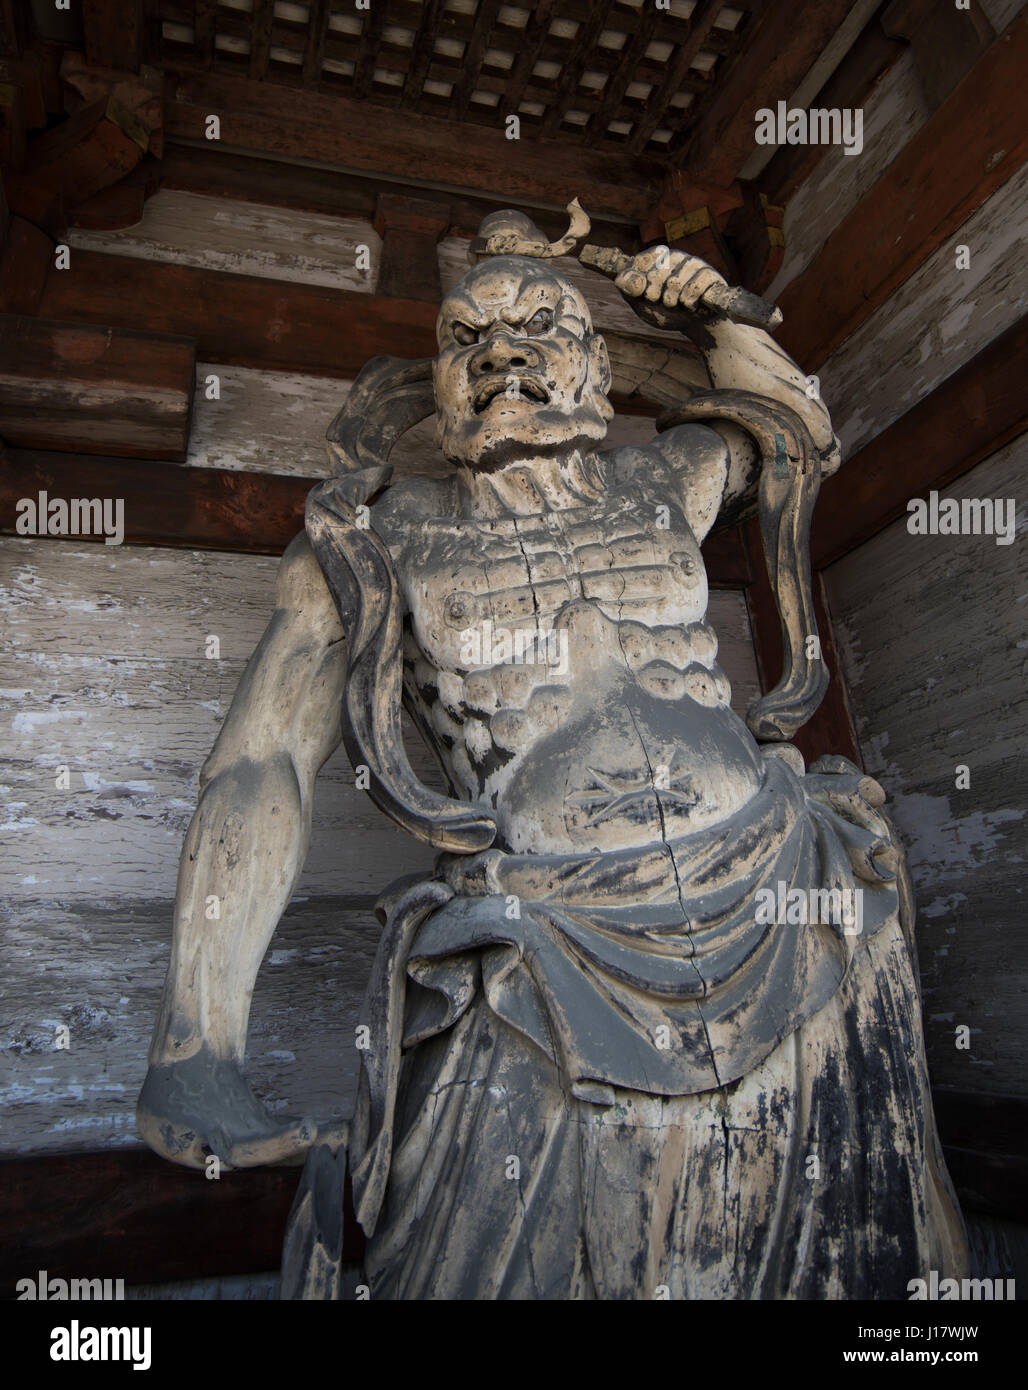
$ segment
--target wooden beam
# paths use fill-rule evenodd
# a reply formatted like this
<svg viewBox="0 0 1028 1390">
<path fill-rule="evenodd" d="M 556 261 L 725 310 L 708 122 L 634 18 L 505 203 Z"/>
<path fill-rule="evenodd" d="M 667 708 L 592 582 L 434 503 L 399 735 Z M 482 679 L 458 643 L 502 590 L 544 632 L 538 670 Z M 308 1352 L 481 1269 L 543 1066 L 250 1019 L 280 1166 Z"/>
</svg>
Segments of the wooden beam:
<svg viewBox="0 0 1028 1390">
<path fill-rule="evenodd" d="M 562 70 L 556 81 L 556 91 L 541 119 L 542 135 L 551 136 L 558 130 L 567 111 L 575 108 L 579 80 L 586 66 L 590 53 L 595 47 L 599 35 L 606 26 L 609 13 L 613 7 L 613 0 L 593 0 L 588 18 L 579 24 L 571 51 L 574 56 L 562 64 Z"/>
<path fill-rule="evenodd" d="M 835 644 L 822 576 L 815 572 L 813 576 L 814 606 L 823 661 L 828 669 L 830 681 L 825 697 L 812 718 L 791 740 L 803 755 L 808 766 L 819 757 L 828 754 L 843 755 L 863 769 L 861 753 L 848 703 L 843 675 Z M 742 524 L 753 578 L 746 591 L 751 630 L 763 693 L 770 692 L 781 678 L 784 655 L 781 619 L 767 574 L 758 519 L 753 518 Z"/>
<path fill-rule="evenodd" d="M 163 462 L 10 448 L 6 449 L 0 474 L 0 533 L 15 535 L 16 501 L 46 491 L 50 497 L 120 499 L 124 502 L 124 543 L 279 555 L 304 526 L 304 503 L 308 492 L 318 479 L 239 471 L 190 468 Z M 103 536 L 68 537 L 78 545 L 88 540 L 103 544 Z"/>
<path fill-rule="evenodd" d="M 195 356 L 190 339 L 0 315 L 0 434 L 9 444 L 38 449 L 72 449 L 81 453 L 184 460 L 187 452 L 195 375 Z"/>
<path fill-rule="evenodd" d="M 701 49 L 723 7 L 720 0 L 699 0 L 689 19 L 690 33 L 666 66 L 664 74 L 656 90 L 647 100 L 648 109 L 639 117 L 629 141 L 629 149 L 638 154 L 643 150 L 654 132 L 671 111 L 670 100 L 680 88 L 694 60 Z"/>
<path fill-rule="evenodd" d="M 778 297 L 785 321 L 778 335 L 785 349 L 807 370 L 814 370 L 994 192 L 1021 166 L 1028 152 L 1028 14 L 1023 13 L 990 48 L 832 234 L 813 263 Z"/>
<path fill-rule="evenodd" d="M 20 217 L 12 216 L 9 221 L 0 256 L 0 313 L 19 314 L 33 314 L 37 311 L 49 273 L 54 264 L 55 246 L 53 239 L 36 225 Z"/>
<path fill-rule="evenodd" d="M 345 378 L 355 376 L 370 358 L 383 353 L 412 358 L 434 355 L 437 304 L 383 297 L 74 249 L 69 269 L 49 276 L 39 307 L 41 316 L 64 321 L 83 321 L 194 338 L 200 360 Z"/>
<path fill-rule="evenodd" d="M 531 81 L 534 67 L 539 60 L 547 41 L 557 0 L 537 0 L 535 7 L 529 10 L 529 17 L 517 51 L 518 55 L 507 88 L 507 102 L 509 113 L 516 114 Z"/>
<path fill-rule="evenodd" d="M 218 0 L 195 0 L 194 15 L 194 44 L 200 64 L 209 69 L 214 56 L 218 5 Z M 326 4 L 328 0 L 322 0 L 322 5 Z"/>
<path fill-rule="evenodd" d="M 773 107 L 778 99 L 788 99 L 849 13 L 853 0 L 799 0 L 792 4 L 768 4 L 720 80 L 715 97 L 690 142 L 681 163 L 689 179 L 726 186 L 732 183 L 755 148 L 755 115 L 758 108 Z"/>
<path fill-rule="evenodd" d="M 315 88 L 321 79 L 330 13 L 330 0 L 312 0 L 308 11 L 307 32 L 303 55 L 302 78 L 304 86 L 308 88 Z"/>
<path fill-rule="evenodd" d="M 442 297 L 437 244 L 449 227 L 450 213 L 446 205 L 392 194 L 384 194 L 378 199 L 374 225 L 382 240 L 381 264 L 377 288 L 378 295 L 427 301 L 438 307 Z"/>
<path fill-rule="evenodd" d="M 268 69 L 272 28 L 274 21 L 274 0 L 253 0 L 250 29 L 249 78 L 256 80 L 266 79 Z"/>
<path fill-rule="evenodd" d="M 361 15 L 362 26 L 353 79 L 354 96 L 359 99 L 367 97 L 370 91 L 376 62 L 376 55 L 386 17 L 386 5 L 378 4 L 373 6 Z"/>
<path fill-rule="evenodd" d="M 851 458 L 823 485 L 814 514 L 811 539 L 815 565 L 823 567 L 846 555 L 902 515 L 910 499 L 940 489 L 1028 429 L 1028 318 L 1022 318 Z"/>
<path fill-rule="evenodd" d="M 562 143 L 523 139 L 515 145 L 499 130 L 396 110 L 376 109 L 372 120 L 365 102 L 221 74 L 170 72 L 166 116 L 168 137 L 205 143 L 206 116 L 219 114 L 222 146 L 290 158 L 323 161 L 347 170 L 362 170 L 421 181 L 429 170 L 435 183 L 493 194 L 503 207 L 521 199 L 563 207 L 576 194 L 592 215 L 639 220 L 651 208 L 665 170 L 658 160 L 587 151 Z M 365 23 L 383 8 L 379 7 L 364 17 Z"/>
<path fill-rule="evenodd" d="M 113 1152 L 31 1157 L 0 1162 L 0 1298 L 14 1298 L 16 1281 L 44 1269 L 53 1278 L 124 1278 L 126 1285 L 268 1272 L 278 1269 L 285 1226 L 300 1177 L 300 1167 L 269 1167 L 223 1173 L 217 1181 L 207 1181 L 203 1173 L 176 1166 L 147 1151 L 133 1149 Z M 358 1263 L 363 1255 L 363 1235 L 353 1215 L 349 1181 L 344 1192 L 344 1260 Z"/>
<path fill-rule="evenodd" d="M 219 150 L 213 142 L 205 146 L 168 144 L 162 164 L 161 181 L 163 187 L 182 189 L 207 195 L 373 220 L 378 198 L 384 194 L 445 199 L 451 211 L 451 230 L 472 237 L 484 216 L 498 209 L 496 196 L 467 194 L 435 195 L 417 184 L 352 174 L 340 179 L 338 172 Z M 589 239 L 601 245 L 615 245 L 631 253 L 640 247 L 634 226 L 596 218 Z M 553 240 L 567 231 L 567 215 L 562 211 L 546 212 L 508 195 L 502 205 L 524 211 Z"/>
<path fill-rule="evenodd" d="M 926 4 L 923 0 L 892 0 L 882 15 L 882 28 L 887 35 L 908 40 L 912 47 L 914 64 L 928 110 L 934 111 L 995 39 L 996 35 L 988 19 L 977 4 L 966 10 L 959 10 L 953 5 Z"/>
<path fill-rule="evenodd" d="M 416 106 L 422 95 L 424 81 L 433 58 L 435 39 L 439 31 L 438 23 L 445 0 L 428 0 L 422 7 L 409 55 L 407 71 L 404 79 L 402 101 L 406 107 Z M 457 118 L 463 120 L 464 112 L 458 109 Z M 465 65 L 467 61 L 467 49 L 465 55 Z M 490 15 L 489 24 L 493 21 Z"/>
<path fill-rule="evenodd" d="M 861 109 L 867 96 L 907 48 L 901 39 L 888 36 L 882 30 L 879 11 L 871 18 L 837 68 L 809 105 L 822 109 Z M 826 145 L 786 145 L 779 149 L 756 180 L 757 185 L 773 204 L 785 204 L 809 176 L 830 147 Z"/>
<path fill-rule="evenodd" d="M 143 8 L 141 0 L 82 0 L 82 13 L 86 58 L 89 63 L 124 71 L 138 72 L 142 58 Z"/>
</svg>

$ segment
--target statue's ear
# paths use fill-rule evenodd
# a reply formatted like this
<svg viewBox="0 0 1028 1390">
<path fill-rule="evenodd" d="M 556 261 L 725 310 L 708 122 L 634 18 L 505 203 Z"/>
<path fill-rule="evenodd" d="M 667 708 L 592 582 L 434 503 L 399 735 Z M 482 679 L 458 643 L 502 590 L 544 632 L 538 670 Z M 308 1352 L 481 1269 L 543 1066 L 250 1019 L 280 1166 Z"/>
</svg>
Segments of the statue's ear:
<svg viewBox="0 0 1028 1390">
<path fill-rule="evenodd" d="M 593 383 L 597 389 L 605 395 L 609 392 L 612 382 L 612 371 L 605 341 L 601 334 L 592 334 L 587 341 L 587 349 L 590 361 L 590 370 Z"/>
</svg>

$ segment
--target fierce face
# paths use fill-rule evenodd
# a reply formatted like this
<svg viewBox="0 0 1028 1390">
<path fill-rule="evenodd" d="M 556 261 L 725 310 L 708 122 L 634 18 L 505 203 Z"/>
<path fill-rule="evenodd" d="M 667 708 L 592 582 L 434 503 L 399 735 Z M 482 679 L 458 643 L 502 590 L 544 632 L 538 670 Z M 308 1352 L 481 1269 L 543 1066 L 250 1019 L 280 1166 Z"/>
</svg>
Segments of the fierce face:
<svg viewBox="0 0 1028 1390">
<path fill-rule="evenodd" d="M 605 345 L 592 331 L 588 307 L 574 286 L 541 263 L 522 257 L 495 257 L 473 268 L 444 300 L 436 327 L 440 350 L 433 367 L 438 422 L 435 441 L 449 460 L 490 472 L 518 458 L 565 453 L 602 439 L 613 411 L 606 397 L 611 378 Z"/>
</svg>

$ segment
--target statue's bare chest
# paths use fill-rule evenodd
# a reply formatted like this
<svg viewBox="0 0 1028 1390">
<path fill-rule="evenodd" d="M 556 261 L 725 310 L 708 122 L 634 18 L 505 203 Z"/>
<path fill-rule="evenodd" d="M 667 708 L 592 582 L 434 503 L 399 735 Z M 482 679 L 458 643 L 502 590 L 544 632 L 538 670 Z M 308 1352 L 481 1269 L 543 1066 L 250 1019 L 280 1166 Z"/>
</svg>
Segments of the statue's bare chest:
<svg viewBox="0 0 1028 1390">
<path fill-rule="evenodd" d="M 437 670 L 460 670 L 462 634 L 484 624 L 511 629 L 549 627 L 562 608 L 577 599 L 592 602 L 610 619 L 664 627 L 700 621 L 706 608 L 707 586 L 698 544 L 677 508 L 644 498 L 609 499 L 596 506 L 491 521 L 456 518 L 432 519 L 414 523 L 399 567 L 415 641 Z"/>
</svg>

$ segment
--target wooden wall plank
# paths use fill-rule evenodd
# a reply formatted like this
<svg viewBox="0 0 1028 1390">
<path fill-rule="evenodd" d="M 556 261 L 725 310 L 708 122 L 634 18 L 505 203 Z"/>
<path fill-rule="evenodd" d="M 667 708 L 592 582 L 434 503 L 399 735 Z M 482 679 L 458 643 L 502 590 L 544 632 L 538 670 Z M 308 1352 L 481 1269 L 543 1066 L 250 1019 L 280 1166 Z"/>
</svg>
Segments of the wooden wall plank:
<svg viewBox="0 0 1028 1390">
<path fill-rule="evenodd" d="M 0 436 L 10 443 L 24 447 L 163 459 L 184 459 L 188 447 L 195 367 L 194 347 L 190 339 L 0 315 Z"/>
<path fill-rule="evenodd" d="M 1028 90 L 1022 78 L 1028 64 L 1028 17 L 1022 16 L 999 37 L 826 243 L 813 265 L 779 297 L 785 321 L 779 335 L 784 347 L 809 370 L 814 369 L 880 305 L 1023 163 L 1028 149 Z"/>
<path fill-rule="evenodd" d="M 434 355 L 437 307 L 417 301 L 397 300 L 328 288 L 79 250 L 72 254 L 70 269 L 50 276 L 38 308 L 43 316 L 185 335 L 196 339 L 198 355 L 205 359 L 278 370 L 316 372 L 330 376 L 354 376 L 371 357 L 384 352 L 409 357 Z"/>
<path fill-rule="evenodd" d="M 717 93 L 688 146 L 682 163 L 690 179 L 725 186 L 733 182 L 755 147 L 754 111 L 789 97 L 845 19 L 853 0 L 801 0 L 791 6 L 769 5 L 751 22 L 752 30 L 720 81 Z"/>
<path fill-rule="evenodd" d="M 863 104 L 863 148 L 859 156 L 847 156 L 843 145 L 826 146 L 812 171 L 786 203 L 784 230 L 786 246 L 784 263 L 766 292 L 773 302 L 778 302 L 786 287 L 810 266 L 831 234 L 849 217 L 862 198 L 870 191 L 909 141 L 924 125 L 931 115 L 918 81 L 912 54 L 905 50 Z"/>
<path fill-rule="evenodd" d="M 1028 345 L 1028 320 L 1022 318 L 848 461 L 838 473 L 826 481 L 814 513 L 812 547 L 815 565 L 824 566 L 847 554 L 905 512 L 908 500 L 943 486 L 1021 433 L 1028 422 L 1028 401 L 1024 387 Z"/>
<path fill-rule="evenodd" d="M 1028 775 L 1023 754 L 1028 705 L 1023 666 L 1023 600 L 1026 576 L 1024 481 L 1028 440 L 1024 433 L 945 490 L 950 497 L 1016 498 L 1018 539 L 1006 546 L 987 535 L 939 536 L 909 534 L 901 519 L 828 569 L 826 582 L 866 767 L 887 789 L 887 808 L 906 843 L 919 906 L 918 934 L 929 1066 L 935 1084 L 967 1092 L 1024 1096 L 1027 1058 L 1023 1003 L 1028 973 L 1023 936 Z M 971 1030 L 969 1050 L 957 1048 L 956 1028 L 965 1023 Z M 970 787 L 958 790 L 956 769 L 969 768 Z"/>
<path fill-rule="evenodd" d="M 17 500 L 35 497 L 41 489 L 58 498 L 97 497 L 123 501 L 124 507 L 124 538 L 127 543 L 248 551 L 261 554 L 280 553 L 302 526 L 304 500 L 312 480 L 216 469 L 184 469 L 177 465 L 156 461 L 11 448 L 6 451 L 0 479 L 0 534 L 15 535 Z M 77 539 L 103 541 L 104 537 L 86 536 Z"/>
<path fill-rule="evenodd" d="M 819 367 L 820 391 L 832 408 L 834 426 L 849 459 L 1001 335 L 1028 310 L 1028 244 L 1022 231 L 1028 223 L 1028 168 L 1021 169 L 970 218 Z M 966 247 L 970 262 L 967 269 L 957 268 L 957 248 Z"/>
<path fill-rule="evenodd" d="M 375 293 L 381 259 L 381 240 L 369 220 L 293 210 L 163 188 L 145 203 L 142 219 L 135 226 L 112 232 L 96 232 L 77 227 L 69 231 L 68 242 L 73 248 L 135 258 L 367 294 Z M 369 248 L 370 270 L 357 269 L 357 247 Z"/>
</svg>

